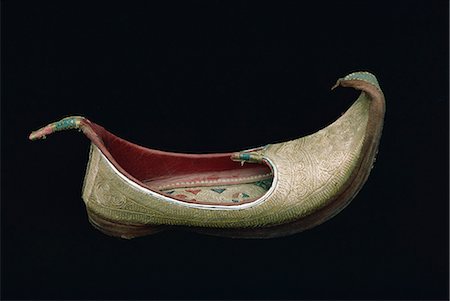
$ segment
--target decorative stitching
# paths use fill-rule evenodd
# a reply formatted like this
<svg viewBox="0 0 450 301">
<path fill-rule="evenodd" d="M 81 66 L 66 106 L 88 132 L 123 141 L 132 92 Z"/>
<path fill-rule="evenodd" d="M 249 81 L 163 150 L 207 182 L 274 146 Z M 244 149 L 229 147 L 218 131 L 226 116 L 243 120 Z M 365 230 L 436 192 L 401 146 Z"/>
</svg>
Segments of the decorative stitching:
<svg viewBox="0 0 450 301">
<path fill-rule="evenodd" d="M 166 189 L 170 187 L 186 185 L 192 186 L 190 185 L 205 184 L 220 184 L 224 185 L 223 182 L 233 182 L 249 180 L 256 180 L 256 179 L 268 177 L 273 175 L 273 173 L 272 172 L 261 175 L 257 175 L 244 177 L 234 178 L 223 178 L 215 180 L 201 180 L 189 182 L 179 182 L 158 186 L 157 185 L 157 189 L 160 190 Z"/>
</svg>

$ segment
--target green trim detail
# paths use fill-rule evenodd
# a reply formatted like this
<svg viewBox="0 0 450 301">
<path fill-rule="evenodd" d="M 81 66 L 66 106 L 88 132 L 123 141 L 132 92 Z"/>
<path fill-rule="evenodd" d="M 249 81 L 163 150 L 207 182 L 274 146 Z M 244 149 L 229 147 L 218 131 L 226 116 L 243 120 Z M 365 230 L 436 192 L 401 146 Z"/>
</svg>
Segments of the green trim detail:
<svg viewBox="0 0 450 301">
<path fill-rule="evenodd" d="M 67 117 L 69 118 L 65 118 L 55 123 L 55 130 L 58 131 L 69 129 L 77 128 L 78 126 L 76 123 L 76 117 Z"/>
<path fill-rule="evenodd" d="M 246 153 L 241 153 L 240 155 L 240 159 L 243 160 L 247 161 L 251 159 L 251 158 L 250 154 Z"/>
<path fill-rule="evenodd" d="M 344 77 L 343 80 L 359 80 L 367 82 L 373 85 L 379 89 L 380 91 L 380 86 L 376 77 L 372 73 L 366 72 L 354 72 Z"/>
</svg>

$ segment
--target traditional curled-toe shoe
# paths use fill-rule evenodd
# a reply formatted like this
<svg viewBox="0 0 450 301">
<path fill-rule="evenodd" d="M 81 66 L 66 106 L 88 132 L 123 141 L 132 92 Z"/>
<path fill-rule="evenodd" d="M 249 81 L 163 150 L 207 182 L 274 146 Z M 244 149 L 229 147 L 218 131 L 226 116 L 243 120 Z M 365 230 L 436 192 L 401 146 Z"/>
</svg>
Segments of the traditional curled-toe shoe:
<svg viewBox="0 0 450 301">
<path fill-rule="evenodd" d="M 200 154 L 183 154 L 150 149 L 131 143 L 114 135 L 98 125 L 81 116 L 68 117 L 31 133 L 29 138 L 33 140 L 42 138 L 54 132 L 70 129 L 80 129 L 91 141 L 91 149 L 82 194 L 90 221 L 96 228 L 109 235 L 125 238 L 130 238 L 147 235 L 171 228 L 183 228 L 207 234 L 247 238 L 266 238 L 290 235 L 318 225 L 337 214 L 353 199 L 367 179 L 375 159 L 382 130 L 385 107 L 384 96 L 374 75 L 367 72 L 356 72 L 339 79 L 335 86 L 351 87 L 361 91 L 360 96 L 348 110 L 332 124 L 313 134 L 297 139 L 232 153 Z"/>
</svg>

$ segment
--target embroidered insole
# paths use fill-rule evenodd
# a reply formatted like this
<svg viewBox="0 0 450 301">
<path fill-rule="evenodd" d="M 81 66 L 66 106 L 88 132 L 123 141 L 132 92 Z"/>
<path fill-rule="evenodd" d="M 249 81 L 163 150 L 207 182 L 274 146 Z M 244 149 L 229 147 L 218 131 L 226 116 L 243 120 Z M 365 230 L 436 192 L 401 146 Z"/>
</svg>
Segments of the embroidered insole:
<svg viewBox="0 0 450 301">
<path fill-rule="evenodd" d="M 267 169 L 262 166 L 255 165 L 254 168 L 198 173 L 160 179 L 154 179 L 143 181 L 146 186 L 153 190 L 159 191 L 166 195 L 179 200 L 192 203 L 233 205 L 251 202 L 261 197 L 270 188 L 273 178 L 272 172 L 267 172 Z"/>
<path fill-rule="evenodd" d="M 165 189 L 159 190 L 163 193 L 177 199 L 192 203 L 213 204 L 235 205 L 237 204 L 251 202 L 263 196 L 270 187 L 273 179 L 271 176 L 270 178 L 258 181 L 247 183 L 231 185 L 187 187 L 183 188 Z"/>
</svg>

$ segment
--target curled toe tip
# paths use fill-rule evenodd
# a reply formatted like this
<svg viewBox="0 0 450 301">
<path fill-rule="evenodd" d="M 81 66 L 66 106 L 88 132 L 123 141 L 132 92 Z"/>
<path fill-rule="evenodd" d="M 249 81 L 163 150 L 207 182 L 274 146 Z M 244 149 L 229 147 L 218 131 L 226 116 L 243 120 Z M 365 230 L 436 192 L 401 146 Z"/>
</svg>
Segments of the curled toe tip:
<svg viewBox="0 0 450 301">
<path fill-rule="evenodd" d="M 40 130 L 36 131 L 34 131 L 28 136 L 29 140 L 33 141 L 41 139 L 45 139 L 46 138 L 46 134 L 49 134 L 44 131 Z"/>
<path fill-rule="evenodd" d="M 341 80 L 342 79 L 338 79 L 336 83 L 331 87 L 331 90 L 333 90 L 340 86 Z"/>
<path fill-rule="evenodd" d="M 37 136 L 36 135 L 33 131 L 28 137 L 28 139 L 32 141 L 37 140 Z"/>
</svg>

